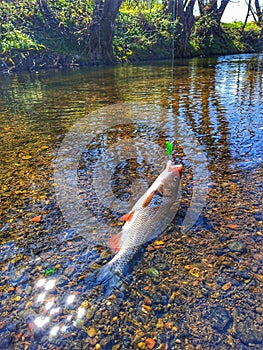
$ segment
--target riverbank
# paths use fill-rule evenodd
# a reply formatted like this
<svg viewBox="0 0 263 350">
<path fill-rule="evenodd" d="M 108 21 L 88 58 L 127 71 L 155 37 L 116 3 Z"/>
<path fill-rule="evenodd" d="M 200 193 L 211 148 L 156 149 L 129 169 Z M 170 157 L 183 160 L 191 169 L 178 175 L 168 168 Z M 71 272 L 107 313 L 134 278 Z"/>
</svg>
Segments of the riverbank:
<svg viewBox="0 0 263 350">
<path fill-rule="evenodd" d="M 5 74 L 22 71 L 27 71 L 36 72 L 45 69 L 70 69 L 75 68 L 95 65 L 95 63 L 81 60 L 79 56 L 75 54 L 64 55 L 64 54 L 53 52 L 46 49 L 40 50 L 11 50 L 8 52 L 0 54 L 0 73 Z M 245 53 L 262 52 L 262 44 L 258 43 L 246 50 L 219 50 L 209 54 L 211 55 L 224 55 L 236 53 Z M 151 55 L 148 60 L 146 57 L 134 59 L 130 58 L 128 61 L 132 62 L 165 59 L 171 59 L 171 57 L 168 53 L 167 55 Z M 126 62 L 123 60 L 119 60 L 116 58 L 115 64 Z M 197 56 L 201 57 L 208 56 L 203 53 L 202 54 L 193 56 L 193 57 Z"/>
<path fill-rule="evenodd" d="M 60 53 L 44 47 L 41 49 L 25 49 L 21 50 L 17 49 L 13 49 L 0 53 L 0 73 L 8 74 L 9 73 L 21 71 L 38 71 L 44 69 L 70 69 L 79 67 L 95 65 L 97 63 L 87 60 L 81 59 L 79 55 L 75 53 L 69 54 Z M 220 45 L 220 40 L 216 40 L 214 46 L 206 49 L 203 46 L 199 47 L 197 51 L 192 54 L 192 57 L 204 57 L 212 55 L 224 55 L 236 53 L 242 53 L 263 52 L 263 40 L 258 38 L 255 32 L 245 33 L 248 38 L 244 41 L 239 43 L 239 45 L 232 41 L 228 33 L 223 39 L 224 45 Z M 117 55 L 112 63 L 134 62 L 143 61 L 165 59 L 171 59 L 171 52 L 166 44 L 164 48 L 155 47 L 149 52 L 148 57 L 145 52 L 135 50 L 129 56 L 125 52 L 121 57 Z M 175 51 L 175 58 L 181 58 L 177 56 Z M 234 36 L 234 32 L 232 32 L 230 36 Z M 250 39 L 254 37 L 254 41 Z"/>
<path fill-rule="evenodd" d="M 54 4 L 44 8 L 42 2 L 33 3 L 29 0 L 25 0 L 21 3 L 11 2 L 4 2 L 0 10 L 0 73 L 8 73 L 22 71 L 38 71 L 42 69 L 65 69 L 84 66 L 103 64 L 103 61 L 96 60 L 88 54 L 85 54 L 88 34 L 87 29 L 91 20 L 90 14 L 91 10 L 82 7 L 84 2 L 69 7 L 66 3 L 61 3 L 57 9 Z M 187 53 L 183 53 L 180 49 L 181 42 L 180 33 L 176 32 L 169 16 L 161 13 L 159 9 L 133 11 L 124 7 L 120 12 L 116 20 L 112 49 L 112 60 L 106 62 L 111 64 L 127 62 L 135 62 L 186 57 L 203 57 L 226 54 L 259 52 L 263 51 L 263 41 L 260 27 L 253 23 L 247 23 L 245 27 L 242 22 L 226 24 L 222 23 L 218 29 L 211 21 L 210 26 L 206 22 L 197 20 L 194 29 L 189 38 Z"/>
</svg>

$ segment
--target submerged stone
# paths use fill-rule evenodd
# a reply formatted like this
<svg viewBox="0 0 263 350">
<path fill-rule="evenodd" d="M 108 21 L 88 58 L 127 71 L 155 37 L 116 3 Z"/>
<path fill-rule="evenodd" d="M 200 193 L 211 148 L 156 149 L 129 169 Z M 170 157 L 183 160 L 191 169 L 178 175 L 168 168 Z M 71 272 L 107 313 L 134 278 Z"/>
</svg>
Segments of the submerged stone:
<svg viewBox="0 0 263 350">
<path fill-rule="evenodd" d="M 256 329 L 252 319 L 249 316 L 248 318 L 238 323 L 236 327 L 237 335 L 237 336 L 243 343 L 247 345 L 252 344 L 259 344 L 263 343 L 263 335 L 262 330 Z"/>
<path fill-rule="evenodd" d="M 243 242 L 239 241 L 233 241 L 231 242 L 227 245 L 227 246 L 231 252 L 245 253 L 246 251 L 246 246 Z"/>
<path fill-rule="evenodd" d="M 222 333 L 226 332 L 226 331 L 231 325 L 233 321 L 233 319 L 230 313 L 224 307 L 218 306 L 219 307 L 214 307 L 210 309 L 210 313 L 208 317 L 209 317 L 211 324 L 212 328 Z"/>
<path fill-rule="evenodd" d="M 155 277 L 155 278 L 159 277 L 159 272 L 156 268 L 152 267 L 150 269 L 149 267 L 146 271 L 147 275 L 152 276 L 150 277 Z"/>
</svg>

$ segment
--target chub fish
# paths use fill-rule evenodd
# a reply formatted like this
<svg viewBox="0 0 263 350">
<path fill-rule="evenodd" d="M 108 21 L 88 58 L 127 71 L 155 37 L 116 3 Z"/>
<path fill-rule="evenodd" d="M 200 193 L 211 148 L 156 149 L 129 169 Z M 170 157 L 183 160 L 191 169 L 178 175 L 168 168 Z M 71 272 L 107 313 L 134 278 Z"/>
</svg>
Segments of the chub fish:
<svg viewBox="0 0 263 350">
<path fill-rule="evenodd" d="M 124 276 L 124 270 L 128 263 L 133 257 L 141 245 L 157 237 L 169 224 L 175 216 L 179 204 L 178 196 L 180 189 L 180 184 L 182 172 L 182 165 L 172 165 L 171 159 L 169 160 L 164 171 L 160 174 L 151 186 L 135 204 L 128 214 L 123 215 L 120 219 L 125 221 L 121 232 L 111 238 L 109 242 L 110 246 L 117 254 L 107 263 L 102 267 L 94 272 L 92 275 L 87 277 L 86 282 L 90 285 L 95 286 L 101 284 L 103 288 L 105 296 L 109 296 L 115 287 L 121 280 Z"/>
</svg>

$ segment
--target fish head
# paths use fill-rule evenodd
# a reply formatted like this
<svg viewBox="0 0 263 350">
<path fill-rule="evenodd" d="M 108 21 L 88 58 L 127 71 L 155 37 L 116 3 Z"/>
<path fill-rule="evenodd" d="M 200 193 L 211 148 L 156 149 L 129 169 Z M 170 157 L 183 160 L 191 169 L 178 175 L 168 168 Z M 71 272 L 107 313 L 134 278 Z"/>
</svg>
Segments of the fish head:
<svg viewBox="0 0 263 350">
<path fill-rule="evenodd" d="M 172 165 L 172 163 L 170 159 L 167 163 L 167 164 L 165 169 L 161 175 L 161 184 L 162 192 L 164 196 L 172 196 L 176 195 L 179 189 L 180 184 L 182 175 L 182 170 L 183 168 L 181 164 L 177 165 Z"/>
</svg>

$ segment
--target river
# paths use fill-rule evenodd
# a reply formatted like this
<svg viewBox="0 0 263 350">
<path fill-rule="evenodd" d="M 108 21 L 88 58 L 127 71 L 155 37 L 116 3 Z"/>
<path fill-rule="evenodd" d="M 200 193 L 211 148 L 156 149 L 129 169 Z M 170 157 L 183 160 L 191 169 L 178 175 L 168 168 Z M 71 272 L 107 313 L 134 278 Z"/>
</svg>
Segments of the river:
<svg viewBox="0 0 263 350">
<path fill-rule="evenodd" d="M 174 66 L 168 61 L 131 65 L 12 74 L 0 76 L 1 198 L 0 235 L 1 292 L 0 349 L 163 349 L 263 349 L 263 306 L 262 302 L 263 262 L 262 240 L 263 232 L 263 54 L 246 54 L 184 60 L 176 60 Z M 88 288 L 86 279 L 115 255 L 108 246 L 109 238 L 121 230 L 119 218 L 129 210 L 164 167 L 169 157 L 166 153 L 166 141 L 173 143 L 172 161 L 184 165 L 177 208 L 156 239 L 144 244 L 129 265 L 129 269 L 121 283 L 106 298 L 104 293 L 108 286 Z"/>
</svg>

